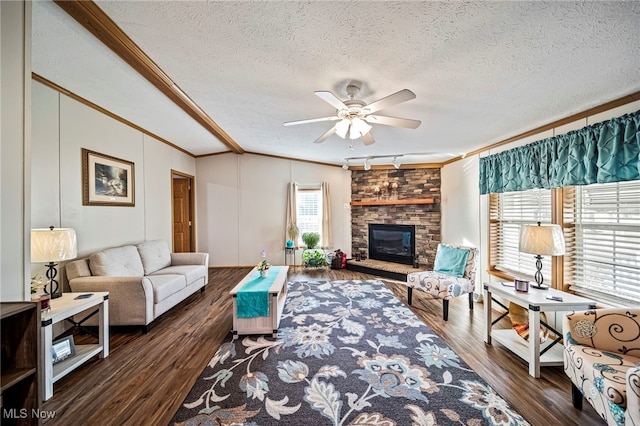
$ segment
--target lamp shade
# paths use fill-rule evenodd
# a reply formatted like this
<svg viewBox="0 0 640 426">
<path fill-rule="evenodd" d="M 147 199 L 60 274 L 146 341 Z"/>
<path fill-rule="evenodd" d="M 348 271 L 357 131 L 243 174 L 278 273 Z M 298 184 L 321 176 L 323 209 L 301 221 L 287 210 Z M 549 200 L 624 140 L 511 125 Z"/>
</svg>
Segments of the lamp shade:
<svg viewBox="0 0 640 426">
<path fill-rule="evenodd" d="M 350 136 L 349 134 L 350 139 L 356 139 L 362 136 L 370 131 L 372 127 L 363 120 L 359 118 L 355 118 L 351 120 L 350 132 Z"/>
<path fill-rule="evenodd" d="M 75 230 L 70 228 L 55 228 L 51 227 L 46 229 L 31 229 L 31 263 L 50 262 L 73 259 L 77 257 L 77 243 Z"/>
<path fill-rule="evenodd" d="M 555 224 L 545 225 L 538 224 L 536 225 L 522 225 L 520 229 L 519 246 L 519 251 L 525 253 L 540 255 L 548 255 L 555 256 L 564 255 L 565 251 L 565 243 L 561 227 Z"/>
<path fill-rule="evenodd" d="M 344 139 L 345 139 L 350 126 L 350 122 L 348 119 L 344 119 L 335 124 L 336 134 L 339 136 Z"/>
</svg>

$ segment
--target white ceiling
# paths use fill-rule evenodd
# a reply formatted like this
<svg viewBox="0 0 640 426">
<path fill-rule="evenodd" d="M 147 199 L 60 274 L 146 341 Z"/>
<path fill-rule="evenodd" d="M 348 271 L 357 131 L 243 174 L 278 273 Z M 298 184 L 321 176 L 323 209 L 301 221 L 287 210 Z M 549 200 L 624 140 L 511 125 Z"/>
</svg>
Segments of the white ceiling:
<svg viewBox="0 0 640 426">
<path fill-rule="evenodd" d="M 100 8 L 187 94 L 245 151 L 342 165 L 345 158 L 415 153 L 431 153 L 403 157 L 403 163 L 441 162 L 536 127 L 640 90 L 640 2 L 483 2 L 379 1 L 375 2 L 281 1 L 96 1 Z M 80 96 L 197 155 L 225 152 L 228 148 L 186 114 L 51 1 L 33 2 L 32 71 Z M 350 78 L 365 82 L 361 97 L 369 103 L 407 87 L 417 95 L 416 99 L 382 110 L 379 114 L 422 120 L 421 126 L 415 130 L 375 125 L 372 131 L 377 143 L 368 146 L 333 136 L 320 145 L 311 143 L 333 125 L 333 121 L 285 127 L 282 122 L 333 115 L 336 110 L 312 93 L 317 90 L 328 90 L 345 100 L 344 86 Z"/>
</svg>

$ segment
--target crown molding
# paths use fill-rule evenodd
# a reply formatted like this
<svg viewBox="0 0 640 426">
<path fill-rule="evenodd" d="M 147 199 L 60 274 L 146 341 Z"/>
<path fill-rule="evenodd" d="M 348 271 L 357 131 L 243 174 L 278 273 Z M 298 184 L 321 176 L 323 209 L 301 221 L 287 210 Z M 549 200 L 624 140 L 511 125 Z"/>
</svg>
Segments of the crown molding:
<svg viewBox="0 0 640 426">
<path fill-rule="evenodd" d="M 160 67 L 141 49 L 92 1 L 67 1 L 53 0 L 58 6 L 90 32 L 102 43 L 116 54 L 178 106 L 236 154 L 241 154 L 245 151 L 191 99 L 188 95 L 184 93 Z"/>
<path fill-rule="evenodd" d="M 441 169 L 445 163 L 408 163 L 406 164 L 402 164 L 398 169 Z M 392 164 L 383 164 L 381 165 L 371 165 L 370 170 L 397 170 Z M 363 166 L 357 166 L 349 166 L 348 170 L 365 170 Z"/>
</svg>

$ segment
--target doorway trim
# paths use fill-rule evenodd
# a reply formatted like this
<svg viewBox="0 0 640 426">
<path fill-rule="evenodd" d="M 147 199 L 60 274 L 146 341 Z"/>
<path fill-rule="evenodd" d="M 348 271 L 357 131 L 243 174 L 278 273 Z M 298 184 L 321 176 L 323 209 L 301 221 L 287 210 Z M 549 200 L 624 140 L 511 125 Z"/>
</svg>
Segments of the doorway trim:
<svg viewBox="0 0 640 426">
<path fill-rule="evenodd" d="M 191 175 L 172 169 L 171 170 L 171 228 L 172 252 L 175 248 L 174 233 L 175 232 L 174 225 L 174 202 L 175 204 L 173 184 L 175 179 L 184 179 L 188 180 L 189 186 L 189 195 L 188 199 L 189 205 L 189 220 L 192 224 L 189 228 L 190 246 L 190 252 L 196 252 L 195 211 L 195 177 Z"/>
</svg>

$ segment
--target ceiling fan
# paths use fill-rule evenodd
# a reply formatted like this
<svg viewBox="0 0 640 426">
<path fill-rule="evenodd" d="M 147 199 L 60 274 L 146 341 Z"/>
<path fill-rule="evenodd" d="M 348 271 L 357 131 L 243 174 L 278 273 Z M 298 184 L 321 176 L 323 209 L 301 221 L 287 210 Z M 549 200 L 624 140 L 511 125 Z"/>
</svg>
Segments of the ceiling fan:
<svg viewBox="0 0 640 426">
<path fill-rule="evenodd" d="M 283 124 L 287 126 L 326 121 L 338 121 L 334 126 L 314 141 L 314 143 L 321 143 L 335 133 L 344 139 L 354 139 L 361 138 L 365 146 L 376 142 L 370 132 L 372 126 L 369 124 L 378 124 L 416 129 L 422 122 L 418 120 L 392 117 L 372 114 L 383 109 L 415 98 L 416 96 L 411 90 L 404 89 L 369 104 L 355 98 L 360 92 L 362 85 L 360 81 L 352 80 L 347 85 L 346 89 L 348 100 L 342 101 L 329 91 L 314 91 L 316 95 L 331 105 L 336 108 L 336 115 L 332 116 L 319 118 L 286 122 Z"/>
</svg>

